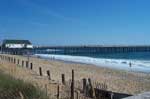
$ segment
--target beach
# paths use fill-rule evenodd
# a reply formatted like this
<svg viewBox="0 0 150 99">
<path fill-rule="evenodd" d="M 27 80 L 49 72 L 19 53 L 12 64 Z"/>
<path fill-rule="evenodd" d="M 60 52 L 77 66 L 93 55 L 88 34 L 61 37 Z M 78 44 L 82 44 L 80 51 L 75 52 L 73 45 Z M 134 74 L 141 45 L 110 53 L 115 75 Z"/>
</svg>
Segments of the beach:
<svg viewBox="0 0 150 99">
<path fill-rule="evenodd" d="M 19 64 L 21 65 L 21 60 L 25 61 L 29 60 L 29 62 L 33 64 L 33 71 L 38 74 L 39 72 L 39 67 L 43 68 L 42 69 L 43 74 L 44 76 L 48 75 L 46 73 L 47 70 L 50 70 L 51 75 L 51 79 L 55 80 L 56 82 L 61 83 L 61 74 L 65 74 L 66 81 L 70 80 L 71 78 L 71 74 L 72 68 L 75 72 L 75 81 L 80 80 L 81 80 L 84 78 L 92 78 L 90 79 L 94 82 L 104 83 L 107 84 L 108 89 L 107 90 L 115 92 L 130 94 L 136 94 L 141 93 L 146 91 L 150 91 L 150 74 L 146 73 L 141 73 L 129 71 L 112 69 L 103 67 L 100 67 L 93 65 L 84 64 L 76 63 L 61 61 L 49 59 L 45 59 L 34 57 L 29 57 L 29 58 L 24 56 L 6 55 L 7 56 L 15 58 L 17 61 L 18 59 L 20 60 Z M 6 61 L 5 65 L 8 65 Z M 26 76 L 25 73 L 24 76 Z M 10 67 L 10 62 L 9 65 Z"/>
</svg>

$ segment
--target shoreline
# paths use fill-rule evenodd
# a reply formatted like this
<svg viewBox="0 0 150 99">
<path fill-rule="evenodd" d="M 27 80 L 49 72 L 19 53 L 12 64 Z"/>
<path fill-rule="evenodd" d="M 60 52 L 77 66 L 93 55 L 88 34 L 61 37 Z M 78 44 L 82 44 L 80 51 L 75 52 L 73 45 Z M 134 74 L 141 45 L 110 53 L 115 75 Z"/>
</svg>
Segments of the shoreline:
<svg viewBox="0 0 150 99">
<path fill-rule="evenodd" d="M 150 91 L 150 74 L 140 73 L 133 72 L 121 70 L 116 70 L 108 68 L 91 65 L 75 63 L 67 63 L 62 61 L 54 60 L 49 60 L 41 58 L 30 57 L 30 62 L 34 63 L 33 64 L 33 71 L 38 73 L 39 66 L 40 67 L 42 67 L 43 75 L 46 76 L 46 71 L 49 70 L 50 70 L 52 79 L 56 81 L 61 82 L 61 74 L 65 74 L 66 80 L 67 81 L 69 81 L 71 78 L 71 70 L 74 69 L 75 73 L 75 79 L 76 81 L 81 80 L 84 78 L 91 78 L 92 80 L 93 81 L 101 83 L 106 83 L 108 87 L 108 90 L 116 92 L 118 92 L 130 94 L 138 94 L 146 91 Z M 17 58 L 15 59 L 26 60 L 27 62 L 27 57 L 22 56 L 8 55 L 9 56 Z"/>
<path fill-rule="evenodd" d="M 118 70 L 125 70 L 129 72 L 131 71 L 134 72 L 144 73 L 148 74 L 150 73 L 150 69 L 149 64 L 150 66 L 150 61 L 144 61 L 136 60 L 120 59 L 113 59 L 97 58 L 82 56 L 77 56 L 67 55 L 63 55 L 47 54 L 36 54 L 35 57 L 38 57 L 42 59 L 42 58 L 45 59 L 50 60 L 63 61 L 61 62 L 80 64 L 93 65 L 98 67 L 102 67 Z M 130 65 L 131 62 L 131 67 Z"/>
<path fill-rule="evenodd" d="M 150 91 L 150 84 L 149 86 L 150 80 L 150 74 L 140 72 L 130 71 L 122 70 L 118 70 L 110 68 L 105 67 L 101 67 L 89 64 L 79 63 L 73 62 L 69 62 L 56 60 L 52 60 L 41 58 L 39 58 L 46 61 L 55 64 L 53 65 L 59 64 L 64 65 L 68 67 L 69 66 L 74 66 L 73 69 L 76 65 L 78 69 L 76 70 L 81 70 L 78 73 L 84 72 L 83 71 L 82 69 L 86 70 L 85 68 L 87 68 L 87 70 L 85 75 L 83 76 L 82 74 L 82 77 L 89 78 L 87 77 L 94 79 L 92 80 L 98 81 L 103 83 L 107 83 L 108 86 L 109 84 L 109 89 L 107 90 L 112 90 L 116 92 L 119 92 L 131 94 L 137 94 L 143 92 L 143 90 Z M 89 68 L 92 71 L 90 72 L 89 73 Z M 146 88 L 140 88 L 144 86 Z M 115 89 L 114 87 L 115 85 Z M 94 72 L 95 71 L 97 72 Z M 118 87 L 120 88 L 117 88 Z"/>
</svg>

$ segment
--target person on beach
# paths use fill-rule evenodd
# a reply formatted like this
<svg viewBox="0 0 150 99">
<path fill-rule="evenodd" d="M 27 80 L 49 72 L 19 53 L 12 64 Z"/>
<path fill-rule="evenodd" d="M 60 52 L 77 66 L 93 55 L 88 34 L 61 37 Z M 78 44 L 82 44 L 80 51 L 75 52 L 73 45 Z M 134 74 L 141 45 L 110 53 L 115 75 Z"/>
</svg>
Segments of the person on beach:
<svg viewBox="0 0 150 99">
<path fill-rule="evenodd" d="M 130 69 L 132 67 L 132 63 L 130 61 L 129 65 Z"/>
</svg>

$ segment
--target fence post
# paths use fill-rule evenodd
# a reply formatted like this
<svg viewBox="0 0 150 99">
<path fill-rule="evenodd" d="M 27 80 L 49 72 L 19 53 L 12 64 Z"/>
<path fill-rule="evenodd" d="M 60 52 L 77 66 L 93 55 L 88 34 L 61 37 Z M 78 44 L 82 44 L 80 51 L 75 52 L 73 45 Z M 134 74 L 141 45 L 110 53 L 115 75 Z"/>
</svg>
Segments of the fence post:
<svg viewBox="0 0 150 99">
<path fill-rule="evenodd" d="M 11 59 L 11 63 L 13 63 L 13 56 Z"/>
<path fill-rule="evenodd" d="M 28 68 L 29 62 L 30 61 L 26 61 L 26 68 Z"/>
<path fill-rule="evenodd" d="M 58 84 L 57 91 L 57 99 L 59 99 L 59 86 Z"/>
<path fill-rule="evenodd" d="M 48 96 L 48 93 L 47 84 L 45 84 L 45 88 L 46 96 Z"/>
<path fill-rule="evenodd" d="M 74 70 L 72 70 L 72 77 L 71 90 L 71 99 L 74 99 Z"/>
<path fill-rule="evenodd" d="M 31 62 L 30 64 L 30 68 L 32 71 L 33 67 L 33 64 Z"/>
<path fill-rule="evenodd" d="M 77 93 L 76 98 L 79 99 L 79 94 L 77 90 L 76 95 Z"/>
<path fill-rule="evenodd" d="M 8 63 L 9 61 L 9 56 L 8 58 Z"/>
<path fill-rule="evenodd" d="M 87 95 L 91 98 L 93 98 L 93 87 L 91 81 L 90 77 L 89 79 L 88 77 L 89 87 L 89 93 L 88 94 L 90 95 Z"/>
<path fill-rule="evenodd" d="M 43 68 L 39 67 L 39 73 L 41 77 L 42 75 L 42 69 Z"/>
<path fill-rule="evenodd" d="M 14 65 L 16 63 L 16 59 L 14 57 Z"/>
<path fill-rule="evenodd" d="M 62 74 L 62 84 L 66 85 L 65 84 L 65 74 Z"/>
<path fill-rule="evenodd" d="M 18 60 L 18 66 L 19 64 L 19 58 Z"/>
<path fill-rule="evenodd" d="M 24 61 L 22 59 L 22 67 L 24 67 Z"/>
<path fill-rule="evenodd" d="M 11 62 L 11 57 L 9 57 L 9 62 Z"/>
<path fill-rule="evenodd" d="M 86 92 L 86 87 L 87 81 L 86 83 L 86 78 L 83 78 L 83 92 L 85 96 Z"/>
<path fill-rule="evenodd" d="M 47 70 L 47 75 L 49 80 L 51 80 L 51 77 L 50 72 L 51 71 Z"/>
</svg>

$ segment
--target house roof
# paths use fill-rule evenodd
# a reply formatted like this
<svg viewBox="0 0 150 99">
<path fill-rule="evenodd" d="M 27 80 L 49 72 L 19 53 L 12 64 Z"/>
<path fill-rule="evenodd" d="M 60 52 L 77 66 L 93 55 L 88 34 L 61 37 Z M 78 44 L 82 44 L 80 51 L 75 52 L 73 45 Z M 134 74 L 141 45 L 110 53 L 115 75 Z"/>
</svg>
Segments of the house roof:
<svg viewBox="0 0 150 99">
<path fill-rule="evenodd" d="M 28 40 L 5 40 L 4 39 L 3 44 L 30 44 L 32 43 Z"/>
</svg>

